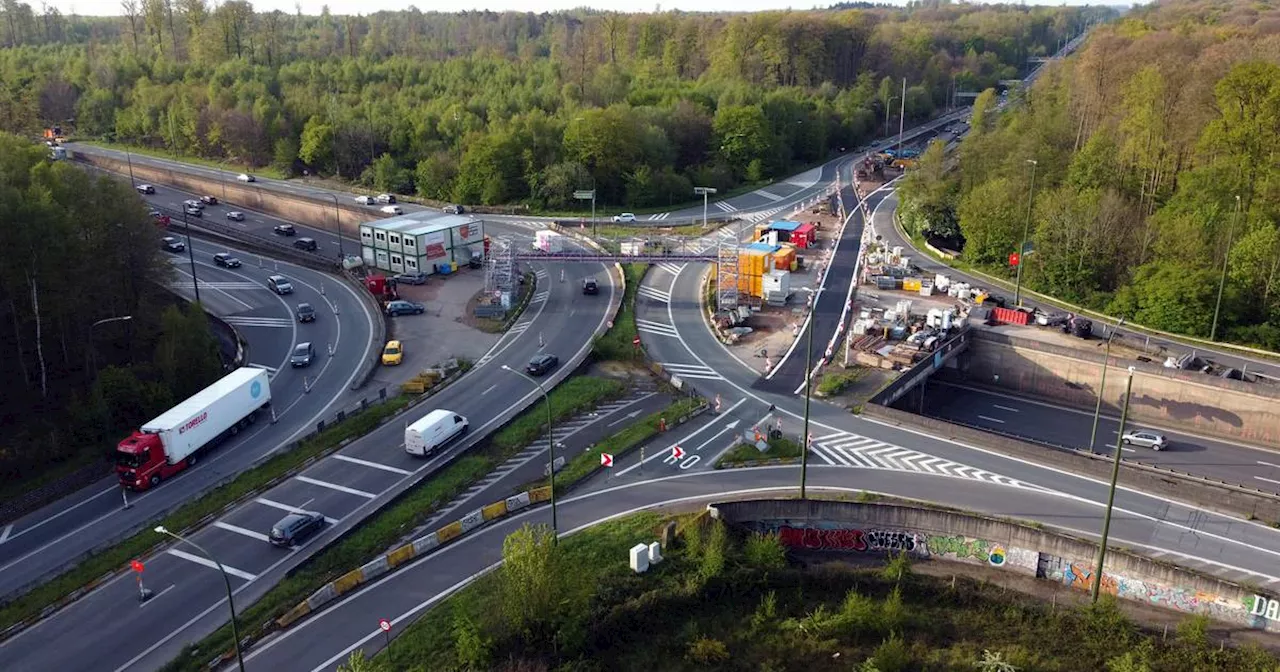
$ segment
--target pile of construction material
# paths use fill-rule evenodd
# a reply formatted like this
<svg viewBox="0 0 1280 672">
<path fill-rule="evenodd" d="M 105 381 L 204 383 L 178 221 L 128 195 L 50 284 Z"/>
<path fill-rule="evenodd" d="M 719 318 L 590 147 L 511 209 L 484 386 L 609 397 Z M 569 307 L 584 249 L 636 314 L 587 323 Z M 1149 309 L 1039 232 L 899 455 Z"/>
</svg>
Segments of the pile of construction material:
<svg viewBox="0 0 1280 672">
<path fill-rule="evenodd" d="M 861 365 L 894 369 L 908 367 L 931 353 L 952 333 L 964 328 L 968 313 L 967 308 L 930 309 L 924 316 L 912 313 L 912 300 L 899 300 L 893 309 L 870 307 L 862 308 L 853 323 L 849 343 L 852 358 Z"/>
</svg>

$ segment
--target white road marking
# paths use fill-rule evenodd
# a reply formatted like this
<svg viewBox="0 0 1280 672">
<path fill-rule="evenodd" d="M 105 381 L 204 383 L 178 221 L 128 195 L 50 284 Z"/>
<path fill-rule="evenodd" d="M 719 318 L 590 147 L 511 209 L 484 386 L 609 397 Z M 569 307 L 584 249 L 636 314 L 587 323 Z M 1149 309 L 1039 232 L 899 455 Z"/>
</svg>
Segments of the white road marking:
<svg viewBox="0 0 1280 672">
<path fill-rule="evenodd" d="M 327 488 L 370 499 L 375 498 L 375 494 L 341 485 L 304 476 L 294 476 L 295 480 L 314 485 Z"/>
<path fill-rule="evenodd" d="M 1275 480 L 1257 476 L 1253 478 L 1263 481 L 1275 484 L 1280 485 L 1280 480 Z"/>
<path fill-rule="evenodd" d="M 264 542 L 269 542 L 267 535 L 235 525 L 221 521 L 215 521 L 213 526 Z"/>
<path fill-rule="evenodd" d="M 988 417 L 990 416 L 979 415 L 978 418 L 991 422 L 1002 424 L 1004 424 L 1004 421 L 996 418 Z"/>
<path fill-rule="evenodd" d="M 152 595 L 152 597 L 145 602 L 139 603 L 139 608 L 145 607 L 153 602 L 166 593 L 173 589 L 177 584 L 172 584 L 165 588 L 159 593 Z"/>
<path fill-rule="evenodd" d="M 496 389 L 497 385 L 493 384 L 481 392 L 481 396 L 483 396 L 487 394 L 493 390 Z"/>
<path fill-rule="evenodd" d="M 9 537 L 11 533 L 13 528 L 13 524 L 10 524 L 4 527 L 3 531 L 0 531 L 0 544 L 3 544 Z"/>
<path fill-rule="evenodd" d="M 175 549 L 169 549 L 166 553 L 212 569 L 217 570 L 219 565 L 203 557 Z M 257 580 L 255 575 L 236 568 L 224 564 L 220 567 L 228 574 L 249 581 Z"/>
<path fill-rule="evenodd" d="M 1274 464 L 1269 462 L 1258 460 L 1257 463 L 1266 466 L 1276 468 L 1280 468 L 1280 465 Z"/>
<path fill-rule="evenodd" d="M 332 454 L 332 458 L 347 462 L 402 475 L 409 475 L 411 471 L 400 468 L 348 456 L 341 454 Z"/>
<path fill-rule="evenodd" d="M 667 457 L 671 454 L 671 449 L 678 445 L 689 441 L 695 436 L 712 427 L 719 422 L 722 418 L 716 417 L 699 428 L 688 434 L 681 440 L 671 444 L 665 448 L 648 457 L 645 461 L 651 461 L 657 459 L 663 459 Z M 636 464 L 621 470 L 614 474 L 615 478 L 619 477 L 634 469 L 639 468 L 644 462 L 637 462 Z M 729 408 L 723 415 L 731 415 L 733 411 L 746 400 L 742 399 Z"/>
<path fill-rule="evenodd" d="M 624 422 L 639 415 L 642 411 L 639 409 L 627 414 L 615 421 L 606 425 L 606 427 L 612 427 L 616 425 Z"/>
<path fill-rule="evenodd" d="M 1020 412 L 1019 409 L 1009 407 L 996 404 L 993 404 L 993 407 L 1002 410 L 1015 413 Z"/>
<path fill-rule="evenodd" d="M 637 326 L 637 330 L 641 332 L 662 336 L 677 337 L 677 329 L 672 325 L 640 319 L 635 320 Z"/>
<path fill-rule="evenodd" d="M 313 513 L 305 508 L 296 507 L 281 503 L 268 499 L 262 497 L 254 499 L 257 503 L 291 513 Z M 326 516 L 325 519 L 327 523 L 334 524 L 338 522 L 338 519 L 333 518 Z M 307 506 L 314 499 L 310 499 L 303 503 L 303 507 Z"/>
</svg>

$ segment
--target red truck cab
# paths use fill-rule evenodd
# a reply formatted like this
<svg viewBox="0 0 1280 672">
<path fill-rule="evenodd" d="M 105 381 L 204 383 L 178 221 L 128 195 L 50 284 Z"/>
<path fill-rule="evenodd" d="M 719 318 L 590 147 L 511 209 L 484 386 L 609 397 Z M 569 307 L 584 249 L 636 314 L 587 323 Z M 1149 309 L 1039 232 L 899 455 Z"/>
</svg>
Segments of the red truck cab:
<svg viewBox="0 0 1280 672">
<path fill-rule="evenodd" d="M 135 431 L 131 436 L 121 441 L 117 446 L 116 459 L 116 469 L 121 485 L 136 490 L 146 490 L 188 467 L 188 459 L 171 466 L 167 461 L 163 444 L 159 435 Z"/>
</svg>

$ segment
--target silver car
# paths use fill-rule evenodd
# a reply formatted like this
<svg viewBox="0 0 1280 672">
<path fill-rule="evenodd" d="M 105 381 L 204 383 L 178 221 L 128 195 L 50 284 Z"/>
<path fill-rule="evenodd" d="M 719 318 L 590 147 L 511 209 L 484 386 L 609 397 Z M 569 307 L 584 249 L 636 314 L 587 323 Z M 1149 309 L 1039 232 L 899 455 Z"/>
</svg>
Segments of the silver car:
<svg viewBox="0 0 1280 672">
<path fill-rule="evenodd" d="M 1122 444 L 1127 445 L 1133 445 L 1150 448 L 1155 451 L 1159 451 L 1167 447 L 1168 443 L 1166 438 L 1163 435 L 1151 430 L 1138 429 L 1126 432 L 1122 437 Z"/>
</svg>

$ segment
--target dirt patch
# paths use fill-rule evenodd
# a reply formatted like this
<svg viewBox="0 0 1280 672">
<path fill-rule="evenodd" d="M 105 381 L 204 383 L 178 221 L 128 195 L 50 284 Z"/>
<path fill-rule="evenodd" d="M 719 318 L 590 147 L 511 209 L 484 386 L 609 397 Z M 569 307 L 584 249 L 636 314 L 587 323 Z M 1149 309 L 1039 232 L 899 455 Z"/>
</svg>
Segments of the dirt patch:
<svg viewBox="0 0 1280 672">
<path fill-rule="evenodd" d="M 467 302 L 463 313 L 454 319 L 465 325 L 487 333 L 499 334 L 504 332 L 509 314 L 501 318 L 494 318 L 476 317 L 475 310 L 485 293 L 483 289 L 476 291 Z M 518 296 L 513 299 L 514 305 L 518 305 L 534 288 L 534 283 L 527 281 L 519 286 Z"/>
</svg>

